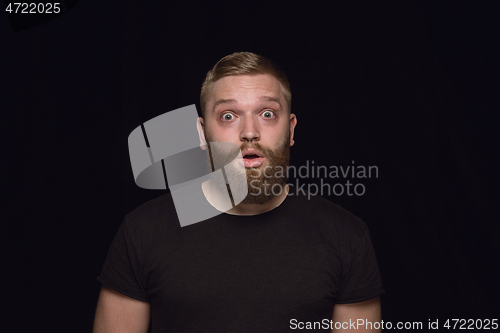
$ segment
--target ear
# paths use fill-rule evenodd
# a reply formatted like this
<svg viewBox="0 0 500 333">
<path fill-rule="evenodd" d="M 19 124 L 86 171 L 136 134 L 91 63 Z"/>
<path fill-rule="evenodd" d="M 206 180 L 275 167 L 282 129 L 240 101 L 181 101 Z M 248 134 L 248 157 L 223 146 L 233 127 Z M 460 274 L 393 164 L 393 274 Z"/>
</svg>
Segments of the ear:
<svg viewBox="0 0 500 333">
<path fill-rule="evenodd" d="M 204 121 L 202 117 L 198 117 L 197 122 L 197 128 L 199 136 L 200 143 L 200 147 L 202 150 L 206 150 L 206 148 L 207 144 L 205 138 L 204 125 Z"/>
<path fill-rule="evenodd" d="M 297 119 L 295 114 L 291 113 L 290 116 L 290 146 L 293 146 L 294 144 L 294 130 L 297 123 Z"/>
</svg>

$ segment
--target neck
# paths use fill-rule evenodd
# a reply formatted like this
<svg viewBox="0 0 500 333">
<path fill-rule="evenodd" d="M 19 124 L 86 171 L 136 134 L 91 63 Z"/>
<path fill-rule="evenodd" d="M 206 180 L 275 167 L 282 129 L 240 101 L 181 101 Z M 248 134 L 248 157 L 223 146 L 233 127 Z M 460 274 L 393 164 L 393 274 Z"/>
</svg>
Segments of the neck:
<svg viewBox="0 0 500 333">
<path fill-rule="evenodd" d="M 264 213 L 278 207 L 287 197 L 289 190 L 289 186 L 286 184 L 283 191 L 277 196 L 275 196 L 270 200 L 264 204 L 245 204 L 241 203 L 233 208 L 227 206 L 228 199 L 226 194 L 221 193 L 219 189 L 209 182 L 202 184 L 202 189 L 208 202 L 215 208 L 228 214 L 233 215 L 256 215 Z"/>
</svg>

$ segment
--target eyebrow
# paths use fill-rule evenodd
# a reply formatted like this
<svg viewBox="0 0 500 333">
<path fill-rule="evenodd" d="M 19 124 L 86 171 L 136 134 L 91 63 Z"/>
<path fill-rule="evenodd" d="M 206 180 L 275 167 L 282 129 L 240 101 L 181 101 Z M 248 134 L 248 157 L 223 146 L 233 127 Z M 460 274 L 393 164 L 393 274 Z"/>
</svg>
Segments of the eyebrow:
<svg viewBox="0 0 500 333">
<path fill-rule="evenodd" d="M 261 96 L 259 100 L 274 102 L 278 103 L 281 109 L 282 106 L 280 102 L 280 99 L 278 97 L 270 96 Z"/>
<path fill-rule="evenodd" d="M 222 104 L 226 104 L 237 103 L 237 100 L 233 99 L 218 99 L 214 104 L 212 112 L 215 112 L 216 107 Z M 259 101 L 264 101 L 275 102 L 282 108 L 280 101 L 281 100 L 277 97 L 269 96 L 261 96 L 259 99 Z"/>
<path fill-rule="evenodd" d="M 227 104 L 234 103 L 238 102 L 234 99 L 218 99 L 214 104 L 212 111 L 213 112 L 214 112 L 217 106 L 221 104 Z"/>
</svg>

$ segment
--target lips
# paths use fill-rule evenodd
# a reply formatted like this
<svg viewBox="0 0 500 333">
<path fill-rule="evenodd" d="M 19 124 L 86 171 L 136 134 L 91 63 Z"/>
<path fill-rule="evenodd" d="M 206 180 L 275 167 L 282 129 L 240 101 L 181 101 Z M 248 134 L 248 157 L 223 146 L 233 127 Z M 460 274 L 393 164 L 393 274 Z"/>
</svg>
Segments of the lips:
<svg viewBox="0 0 500 333">
<path fill-rule="evenodd" d="M 250 149 L 245 149 L 242 151 L 242 155 L 243 159 L 238 161 L 242 164 L 247 168 L 252 167 L 256 167 L 260 166 L 263 162 L 265 158 L 264 154 L 258 150 L 257 149 L 249 148 Z"/>
</svg>

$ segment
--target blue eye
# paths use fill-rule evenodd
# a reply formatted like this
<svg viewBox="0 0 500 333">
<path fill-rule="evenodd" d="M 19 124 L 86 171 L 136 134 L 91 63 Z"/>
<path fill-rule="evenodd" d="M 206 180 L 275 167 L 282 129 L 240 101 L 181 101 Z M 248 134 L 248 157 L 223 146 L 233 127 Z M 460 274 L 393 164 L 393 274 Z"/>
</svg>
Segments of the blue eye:
<svg viewBox="0 0 500 333">
<path fill-rule="evenodd" d="M 221 117 L 221 119 L 223 119 L 225 121 L 231 121 L 234 117 L 234 115 L 228 112 L 224 113 Z"/>
<path fill-rule="evenodd" d="M 262 113 L 264 114 L 262 114 L 264 118 L 270 119 L 274 117 L 275 115 L 273 111 L 268 110 L 266 111 Z"/>
</svg>

